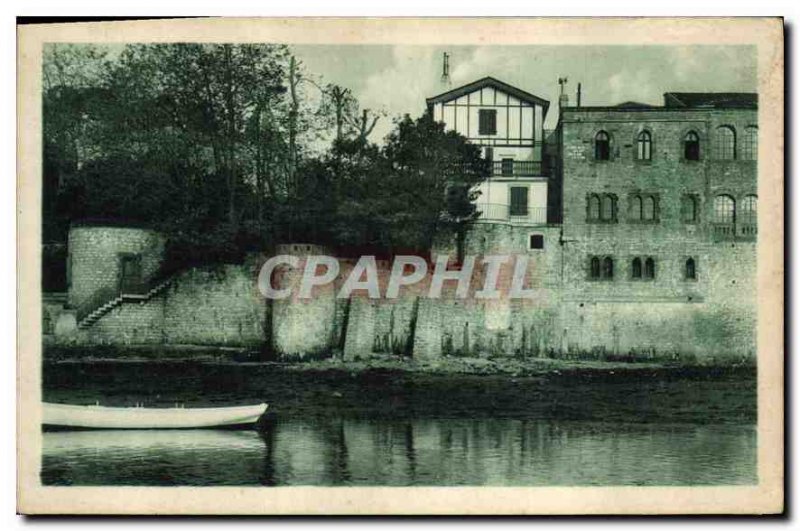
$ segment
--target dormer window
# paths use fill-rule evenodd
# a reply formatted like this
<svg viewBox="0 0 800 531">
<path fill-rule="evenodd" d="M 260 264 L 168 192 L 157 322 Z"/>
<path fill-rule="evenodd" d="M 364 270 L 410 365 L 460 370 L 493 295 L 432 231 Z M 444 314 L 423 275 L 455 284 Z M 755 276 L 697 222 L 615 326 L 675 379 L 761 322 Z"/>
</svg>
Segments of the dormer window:
<svg viewBox="0 0 800 531">
<path fill-rule="evenodd" d="M 484 135 L 495 135 L 497 132 L 497 119 L 496 121 L 497 111 L 494 109 L 479 109 L 479 134 Z"/>
</svg>

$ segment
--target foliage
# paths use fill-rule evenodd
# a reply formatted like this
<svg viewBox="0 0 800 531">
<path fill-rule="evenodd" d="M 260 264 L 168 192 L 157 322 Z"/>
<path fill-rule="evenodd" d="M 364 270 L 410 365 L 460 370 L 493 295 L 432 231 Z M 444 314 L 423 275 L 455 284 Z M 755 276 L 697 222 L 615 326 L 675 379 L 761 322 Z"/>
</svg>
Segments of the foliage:
<svg viewBox="0 0 800 531">
<path fill-rule="evenodd" d="M 348 88 L 315 83 L 286 46 L 267 44 L 138 44 L 115 48 L 62 44 L 46 46 L 44 57 L 44 228 L 46 241 L 65 241 L 68 222 L 88 217 L 144 222 L 165 232 L 169 239 L 168 252 L 172 266 L 238 260 L 244 253 L 283 241 L 304 241 L 351 248 L 376 247 L 389 252 L 403 248 L 426 249 L 439 231 L 461 230 L 475 215 L 467 191 L 483 178 L 479 149 L 428 116 L 398 119 L 384 146 L 371 144 L 368 137 L 382 114 L 361 108 Z M 323 153 L 318 146 L 333 128 L 333 140 Z"/>
</svg>

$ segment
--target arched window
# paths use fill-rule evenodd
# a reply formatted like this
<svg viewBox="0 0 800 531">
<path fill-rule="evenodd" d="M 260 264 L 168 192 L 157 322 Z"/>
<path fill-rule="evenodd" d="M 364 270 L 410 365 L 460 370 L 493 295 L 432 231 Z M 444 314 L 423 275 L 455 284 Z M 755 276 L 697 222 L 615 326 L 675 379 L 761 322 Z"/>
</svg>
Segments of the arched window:
<svg viewBox="0 0 800 531">
<path fill-rule="evenodd" d="M 648 131 L 642 131 L 637 138 L 637 160 L 651 160 L 651 146 L 652 142 L 651 135 Z"/>
<path fill-rule="evenodd" d="M 596 134 L 595 139 L 595 160 L 610 160 L 610 137 L 605 131 L 601 131 Z"/>
<path fill-rule="evenodd" d="M 714 200 L 714 207 L 715 223 L 719 223 L 730 224 L 734 222 L 735 218 L 735 201 L 731 196 L 725 195 L 717 195 Z"/>
<path fill-rule="evenodd" d="M 632 278 L 636 279 L 640 279 L 642 276 L 642 263 L 640 258 L 637 257 L 633 259 L 631 267 L 631 274 Z"/>
<path fill-rule="evenodd" d="M 694 223 L 698 221 L 698 202 L 697 197 L 691 195 L 685 195 L 683 198 L 683 221 L 686 223 Z"/>
<path fill-rule="evenodd" d="M 696 269 L 695 260 L 692 258 L 688 258 L 685 263 L 685 278 L 689 280 L 696 280 Z"/>
<path fill-rule="evenodd" d="M 700 145 L 699 136 L 694 131 L 690 131 L 684 138 L 684 159 L 687 160 L 696 161 L 700 160 Z"/>
<path fill-rule="evenodd" d="M 758 130 L 756 126 L 749 126 L 744 131 L 743 154 L 742 158 L 745 160 L 749 160 L 753 161 L 758 159 Z"/>
<path fill-rule="evenodd" d="M 644 279 L 655 279 L 655 263 L 652 258 L 648 257 L 645 261 L 644 266 Z"/>
<path fill-rule="evenodd" d="M 595 256 L 590 259 L 590 278 L 596 279 L 600 277 L 600 259 Z"/>
<path fill-rule="evenodd" d="M 738 221 L 744 224 L 756 224 L 757 218 L 757 196 L 753 195 L 748 195 L 742 200 L 739 211 L 739 217 Z"/>
<path fill-rule="evenodd" d="M 602 197 L 602 213 L 601 211 L 602 220 L 607 221 L 611 221 L 616 219 L 616 201 L 615 197 L 609 194 L 607 194 Z"/>
<path fill-rule="evenodd" d="M 601 216 L 601 208 L 600 199 L 597 195 L 591 194 L 588 199 L 587 216 L 589 220 L 600 220 Z"/>
<path fill-rule="evenodd" d="M 651 196 L 645 196 L 642 201 L 642 219 L 647 220 L 655 220 L 655 199 Z"/>
<path fill-rule="evenodd" d="M 642 206 L 643 206 L 641 197 L 637 195 L 633 197 L 632 201 L 631 212 L 631 218 L 634 220 L 639 220 L 643 219 L 642 216 Z"/>
<path fill-rule="evenodd" d="M 609 279 L 613 279 L 613 260 L 610 256 L 603 259 L 603 278 Z"/>
<path fill-rule="evenodd" d="M 734 129 L 729 126 L 721 126 L 716 129 L 715 142 L 715 158 L 718 160 L 734 160 L 736 157 L 736 135 Z"/>
</svg>

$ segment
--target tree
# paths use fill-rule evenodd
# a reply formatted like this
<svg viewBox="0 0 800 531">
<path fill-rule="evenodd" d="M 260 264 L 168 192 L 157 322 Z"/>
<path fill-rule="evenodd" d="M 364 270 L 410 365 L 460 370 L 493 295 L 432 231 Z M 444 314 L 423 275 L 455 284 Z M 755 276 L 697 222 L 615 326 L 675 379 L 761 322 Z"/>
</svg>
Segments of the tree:
<svg viewBox="0 0 800 531">
<path fill-rule="evenodd" d="M 132 44 L 110 53 L 89 47 L 56 45 L 45 56 L 46 78 L 44 100 L 45 178 L 53 181 L 55 207 L 46 210 L 45 221 L 61 227 L 60 240 L 65 240 L 67 221 L 91 216 L 146 222 L 167 234 L 170 255 L 186 264 L 238 259 L 243 253 L 275 242 L 301 239 L 339 246 L 379 248 L 389 252 L 402 248 L 428 248 L 435 233 L 468 223 L 475 211 L 466 192 L 481 178 L 478 149 L 426 116 L 416 120 L 400 119 L 384 148 L 369 142 L 369 136 L 382 115 L 361 107 L 349 89 L 316 83 L 286 46 L 261 44 Z M 320 139 L 335 126 L 335 140 L 327 151 L 319 153 Z"/>
<path fill-rule="evenodd" d="M 347 139 L 353 139 L 358 142 L 365 144 L 382 115 L 369 109 L 361 109 L 357 100 L 349 89 L 333 84 L 328 84 L 324 90 L 325 100 L 322 106 L 333 119 L 335 127 L 334 143 L 343 141 Z"/>
<path fill-rule="evenodd" d="M 65 241 L 69 215 L 60 204 L 58 195 L 61 188 L 66 185 L 93 153 L 92 144 L 93 129 L 90 122 L 89 112 L 96 102 L 99 95 L 97 89 L 106 67 L 106 53 L 100 48 L 92 45 L 46 44 L 43 50 L 43 88 L 42 107 L 44 128 L 42 140 L 43 148 L 43 241 Z"/>
<path fill-rule="evenodd" d="M 486 168 L 478 147 L 468 143 L 465 138 L 454 132 L 446 132 L 443 125 L 425 115 L 415 120 L 407 116 L 399 120 L 383 148 L 364 142 L 358 136 L 337 141 L 326 156 L 307 165 L 302 172 L 308 192 L 292 208 L 292 212 L 302 214 L 305 225 L 304 234 L 326 244 L 355 249 L 369 248 L 390 255 L 398 250 L 428 251 L 436 235 L 449 231 L 459 233 L 477 216 L 471 200 L 475 198 L 469 191 L 486 177 Z M 296 228 L 301 224 L 291 223 Z"/>
<path fill-rule="evenodd" d="M 398 211 L 394 220 L 395 232 L 410 244 L 414 243 L 420 248 L 430 248 L 436 235 L 446 232 L 462 234 L 466 226 L 475 219 L 478 215 L 472 202 L 475 198 L 474 187 L 488 176 L 488 172 L 478 146 L 471 144 L 462 136 L 454 131 L 445 131 L 445 124 L 435 121 L 429 113 L 413 121 L 408 115 L 398 121 L 394 130 L 389 134 L 384 151 L 391 174 L 387 188 Z"/>
</svg>

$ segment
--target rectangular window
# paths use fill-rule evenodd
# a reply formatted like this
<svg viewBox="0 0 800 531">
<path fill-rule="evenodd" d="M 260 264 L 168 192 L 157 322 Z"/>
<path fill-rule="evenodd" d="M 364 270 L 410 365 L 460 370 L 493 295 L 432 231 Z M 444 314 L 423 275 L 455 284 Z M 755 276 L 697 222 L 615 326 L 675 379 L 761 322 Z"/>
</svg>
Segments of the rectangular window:
<svg viewBox="0 0 800 531">
<path fill-rule="evenodd" d="M 510 190 L 511 203 L 509 212 L 511 216 L 528 216 L 528 187 L 511 187 Z"/>
<path fill-rule="evenodd" d="M 484 135 L 495 135 L 497 131 L 496 128 L 496 117 L 497 111 L 493 109 L 479 109 L 479 134 Z"/>
<path fill-rule="evenodd" d="M 544 242 L 543 235 L 539 234 L 531 234 L 529 238 L 529 249 L 544 249 Z"/>
</svg>

